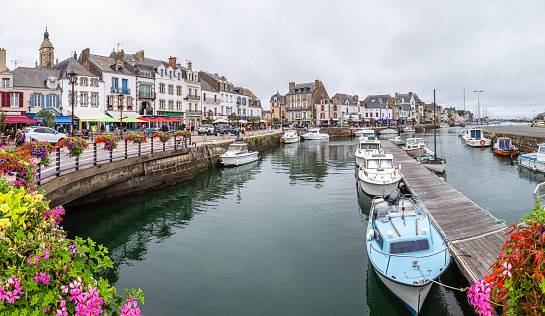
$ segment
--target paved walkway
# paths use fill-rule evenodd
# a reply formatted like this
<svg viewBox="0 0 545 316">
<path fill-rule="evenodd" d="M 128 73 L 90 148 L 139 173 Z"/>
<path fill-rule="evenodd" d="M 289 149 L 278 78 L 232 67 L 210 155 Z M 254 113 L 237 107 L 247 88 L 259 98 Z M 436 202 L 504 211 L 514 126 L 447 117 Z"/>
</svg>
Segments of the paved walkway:
<svg viewBox="0 0 545 316">
<path fill-rule="evenodd" d="M 528 124 L 529 125 L 522 125 L 500 126 L 481 126 L 482 129 L 498 133 L 503 133 L 517 135 L 536 137 L 545 137 L 545 127 L 532 127 Z"/>
</svg>

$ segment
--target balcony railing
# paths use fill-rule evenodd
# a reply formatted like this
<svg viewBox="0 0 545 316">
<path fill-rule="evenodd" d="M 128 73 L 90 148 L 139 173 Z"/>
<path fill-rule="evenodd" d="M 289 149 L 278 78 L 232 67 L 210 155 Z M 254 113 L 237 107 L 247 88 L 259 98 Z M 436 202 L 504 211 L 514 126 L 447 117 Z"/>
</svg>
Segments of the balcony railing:
<svg viewBox="0 0 545 316">
<path fill-rule="evenodd" d="M 131 89 L 127 88 L 124 89 L 119 87 L 111 87 L 111 93 L 117 94 L 130 95 L 131 93 Z"/>
<path fill-rule="evenodd" d="M 156 93 L 154 92 L 150 92 L 140 91 L 140 98 L 145 99 L 155 99 L 156 97 Z"/>
<path fill-rule="evenodd" d="M 186 111 L 186 115 L 189 116 L 200 116 L 202 115 L 202 111 Z"/>
<path fill-rule="evenodd" d="M 217 104 L 221 103 L 221 99 L 216 98 L 204 97 L 203 100 L 204 102 L 215 103 L 219 103 Z"/>
<path fill-rule="evenodd" d="M 200 100 L 201 98 L 200 96 L 190 95 L 189 95 L 185 98 L 188 100 Z"/>
</svg>

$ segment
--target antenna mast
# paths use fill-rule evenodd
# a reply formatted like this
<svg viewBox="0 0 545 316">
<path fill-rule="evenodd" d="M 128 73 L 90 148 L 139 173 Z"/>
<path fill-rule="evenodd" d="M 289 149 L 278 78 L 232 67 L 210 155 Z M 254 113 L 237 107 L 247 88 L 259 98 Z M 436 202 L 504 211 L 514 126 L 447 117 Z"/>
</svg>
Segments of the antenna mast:
<svg viewBox="0 0 545 316">
<path fill-rule="evenodd" d="M 13 62 L 15 64 L 15 68 L 17 68 L 17 64 L 23 63 L 23 60 L 13 60 L 9 62 Z"/>
</svg>

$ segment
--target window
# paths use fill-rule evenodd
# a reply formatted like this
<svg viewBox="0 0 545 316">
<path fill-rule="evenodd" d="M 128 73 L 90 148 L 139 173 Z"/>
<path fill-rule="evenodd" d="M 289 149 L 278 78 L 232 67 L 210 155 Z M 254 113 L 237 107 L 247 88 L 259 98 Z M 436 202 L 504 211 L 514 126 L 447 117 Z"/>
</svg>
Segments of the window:
<svg viewBox="0 0 545 316">
<path fill-rule="evenodd" d="M 8 78 L 3 78 L 2 81 L 2 87 L 9 87 L 10 85 L 10 79 Z"/>
<path fill-rule="evenodd" d="M 177 101 L 176 105 L 176 109 L 177 111 L 181 111 L 181 101 Z"/>
<path fill-rule="evenodd" d="M 410 240 L 394 242 L 390 243 L 390 254 L 399 254 L 412 253 L 424 251 L 429 249 L 429 244 L 427 239 L 418 239 L 414 240 Z"/>
<path fill-rule="evenodd" d="M 150 70 L 142 69 L 139 71 L 141 76 L 146 77 L 151 77 L 151 72 Z"/>
<path fill-rule="evenodd" d="M 98 95 L 93 93 L 92 95 L 91 93 L 91 106 L 93 107 L 97 107 L 98 105 Z"/>
<path fill-rule="evenodd" d="M 132 99 L 133 98 L 129 97 L 127 99 L 127 106 L 128 108 L 132 108 Z"/>
<path fill-rule="evenodd" d="M 165 93 L 165 86 L 162 82 L 159 86 L 159 92 L 163 94 Z"/>
<path fill-rule="evenodd" d="M 173 89 L 174 89 L 173 85 L 169 85 L 168 88 L 168 93 L 169 95 L 173 95 L 174 94 Z"/>
<path fill-rule="evenodd" d="M 50 81 L 50 89 L 55 89 L 56 87 L 56 82 L 54 81 Z"/>
<path fill-rule="evenodd" d="M 164 110 L 165 108 L 165 101 L 164 100 L 160 100 L 160 107 L 159 105 L 160 109 Z"/>
<path fill-rule="evenodd" d="M 324 105 L 321 106 L 321 111 L 324 111 Z"/>
<path fill-rule="evenodd" d="M 173 104 L 174 104 L 172 100 L 169 100 L 168 104 L 168 108 L 169 110 L 173 110 Z"/>
<path fill-rule="evenodd" d="M 118 100 L 117 105 L 118 103 L 118 108 L 122 108 L 123 106 L 123 98 L 122 96 L 118 96 Z"/>
<path fill-rule="evenodd" d="M 160 71 L 160 75 L 162 78 L 164 74 L 164 70 L 162 68 Z"/>
<path fill-rule="evenodd" d="M 181 75 L 182 74 L 178 73 L 178 80 L 181 80 Z"/>
<path fill-rule="evenodd" d="M 113 106 L 113 97 L 109 96 L 110 97 L 107 97 L 108 106 Z"/>
<path fill-rule="evenodd" d="M 91 86 L 97 87 L 98 85 L 98 80 L 96 79 L 91 79 Z"/>
<path fill-rule="evenodd" d="M 87 78 L 81 78 L 81 85 L 83 86 L 87 86 Z"/>
<path fill-rule="evenodd" d="M 151 86 L 145 85 L 141 85 L 140 88 L 141 97 L 144 98 L 150 98 L 151 96 Z"/>
<path fill-rule="evenodd" d="M 11 96 L 10 101 L 11 99 L 10 106 L 13 107 L 19 107 L 19 93 L 17 92 L 13 93 L 11 93 Z"/>
<path fill-rule="evenodd" d="M 87 93 L 80 93 L 80 105 L 83 106 L 87 106 Z"/>
<path fill-rule="evenodd" d="M 112 88 L 118 88 L 118 78 L 113 77 L 112 80 Z"/>
<path fill-rule="evenodd" d="M 183 95 L 182 94 L 182 88 L 181 86 L 177 86 L 176 89 L 176 94 L 179 96 Z"/>
</svg>

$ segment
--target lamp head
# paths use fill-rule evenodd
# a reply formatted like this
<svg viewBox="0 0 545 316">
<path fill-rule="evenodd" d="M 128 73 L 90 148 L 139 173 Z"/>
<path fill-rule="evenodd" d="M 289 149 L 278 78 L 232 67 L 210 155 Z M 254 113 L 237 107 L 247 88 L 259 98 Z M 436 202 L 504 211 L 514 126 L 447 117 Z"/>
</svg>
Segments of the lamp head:
<svg viewBox="0 0 545 316">
<path fill-rule="evenodd" d="M 72 71 L 69 74 L 68 72 L 69 81 L 71 84 L 75 84 L 77 80 L 77 76 L 78 76 L 76 72 Z"/>
</svg>

